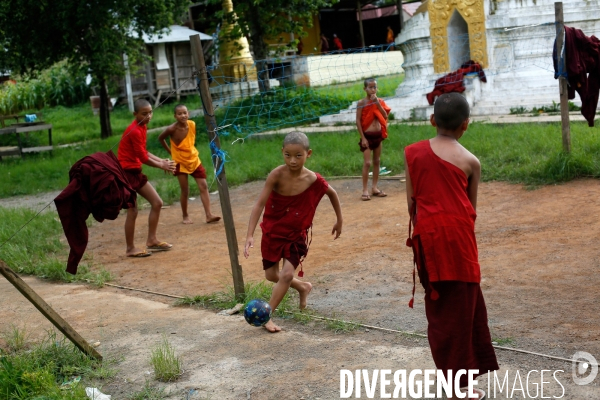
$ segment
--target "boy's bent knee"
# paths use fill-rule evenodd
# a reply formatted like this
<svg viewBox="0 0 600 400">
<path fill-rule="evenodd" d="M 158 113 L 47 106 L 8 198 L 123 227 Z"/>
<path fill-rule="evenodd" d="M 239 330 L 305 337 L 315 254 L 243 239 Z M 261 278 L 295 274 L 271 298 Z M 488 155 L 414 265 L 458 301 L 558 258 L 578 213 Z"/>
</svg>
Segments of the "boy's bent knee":
<svg viewBox="0 0 600 400">
<path fill-rule="evenodd" d="M 152 201 L 151 206 L 152 208 L 156 209 L 160 209 L 162 208 L 164 203 L 163 202 L 161 198 L 160 197 Z"/>
<path fill-rule="evenodd" d="M 293 269 L 289 270 L 282 270 L 279 275 L 279 280 L 283 281 L 285 283 L 289 283 L 293 280 L 295 271 L 296 270 Z"/>
</svg>

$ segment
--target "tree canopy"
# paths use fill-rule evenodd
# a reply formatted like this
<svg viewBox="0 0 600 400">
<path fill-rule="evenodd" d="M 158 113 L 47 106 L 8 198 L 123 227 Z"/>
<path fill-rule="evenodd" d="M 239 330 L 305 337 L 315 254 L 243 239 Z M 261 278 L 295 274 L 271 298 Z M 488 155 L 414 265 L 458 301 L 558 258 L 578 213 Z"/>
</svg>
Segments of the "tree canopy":
<svg viewBox="0 0 600 400">
<path fill-rule="evenodd" d="M 101 134 L 103 138 L 111 136 L 110 119 L 107 106 L 108 96 L 106 86 L 107 80 L 124 75 L 123 54 L 127 54 L 131 61 L 144 56 L 143 34 L 160 34 L 184 14 L 189 4 L 188 0 L 4 0 L 0 4 L 0 71 L 10 71 L 14 73 L 31 73 L 46 68 L 60 60 L 67 59 L 71 69 L 82 69 L 91 74 L 100 89 L 101 105 L 100 112 Z"/>
</svg>

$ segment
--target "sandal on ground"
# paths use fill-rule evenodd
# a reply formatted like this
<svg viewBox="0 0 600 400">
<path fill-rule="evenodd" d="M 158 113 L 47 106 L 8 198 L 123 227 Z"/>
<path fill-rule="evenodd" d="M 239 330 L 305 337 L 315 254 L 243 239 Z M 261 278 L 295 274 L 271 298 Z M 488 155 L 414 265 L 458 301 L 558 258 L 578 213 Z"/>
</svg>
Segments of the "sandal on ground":
<svg viewBox="0 0 600 400">
<path fill-rule="evenodd" d="M 138 258 L 142 258 L 147 257 L 152 255 L 152 253 L 147 251 L 142 251 L 133 254 L 127 255 L 127 257 Z"/>
<path fill-rule="evenodd" d="M 155 245 L 149 246 L 147 246 L 147 249 L 153 251 L 165 251 L 170 250 L 173 246 L 173 245 L 166 242 L 160 242 L 160 243 Z"/>
<path fill-rule="evenodd" d="M 373 192 L 372 195 L 374 197 L 387 197 L 387 194 L 386 193 L 382 191 L 377 191 L 379 192 Z"/>
<path fill-rule="evenodd" d="M 363 201 L 367 201 L 371 200 L 371 199 L 370 195 L 366 195 L 364 193 L 361 197 L 362 202 Z"/>
</svg>

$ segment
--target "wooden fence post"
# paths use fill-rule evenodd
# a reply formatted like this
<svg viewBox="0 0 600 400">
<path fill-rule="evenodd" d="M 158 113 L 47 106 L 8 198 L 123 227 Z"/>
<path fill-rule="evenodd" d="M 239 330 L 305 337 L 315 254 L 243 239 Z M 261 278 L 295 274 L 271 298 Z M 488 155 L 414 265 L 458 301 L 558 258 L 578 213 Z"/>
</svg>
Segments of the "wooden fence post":
<svg viewBox="0 0 600 400">
<path fill-rule="evenodd" d="M 242 268 L 239 263 L 238 244 L 230 201 L 227 181 L 223 164 L 224 161 L 215 156 L 217 151 L 221 148 L 217 130 L 217 124 L 212 103 L 203 51 L 199 35 L 192 35 L 190 38 L 192 50 L 192 55 L 199 78 L 198 90 L 201 98 L 204 109 L 204 118 L 209 137 L 215 146 L 211 146 L 211 153 L 215 172 L 220 171 L 216 179 L 223 216 L 232 271 L 235 294 L 237 298 L 243 298 L 245 294 Z"/>
<path fill-rule="evenodd" d="M 569 117 L 568 92 L 567 81 L 562 73 L 566 72 L 565 52 L 563 52 L 564 38 L 564 29 L 563 6 L 563 2 L 555 2 L 555 14 L 556 36 L 557 60 L 558 70 L 561 74 L 558 79 L 559 81 L 560 103 L 561 117 L 562 135 L 563 151 L 567 153 L 571 152 L 570 124 Z"/>
</svg>

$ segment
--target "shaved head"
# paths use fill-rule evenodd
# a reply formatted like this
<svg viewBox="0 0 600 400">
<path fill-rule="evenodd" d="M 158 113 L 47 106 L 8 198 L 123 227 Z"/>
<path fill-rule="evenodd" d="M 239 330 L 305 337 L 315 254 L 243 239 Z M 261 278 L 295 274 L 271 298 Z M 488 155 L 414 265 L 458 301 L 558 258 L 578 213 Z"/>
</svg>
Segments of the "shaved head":
<svg viewBox="0 0 600 400">
<path fill-rule="evenodd" d="M 177 113 L 178 109 L 183 108 L 187 108 L 185 104 L 177 104 L 174 108 L 174 113 Z"/>
<path fill-rule="evenodd" d="M 136 113 L 140 109 L 144 107 L 151 106 L 151 104 L 145 99 L 139 99 L 135 101 L 134 106 L 134 110 Z"/>
<path fill-rule="evenodd" d="M 289 144 L 295 144 L 302 145 L 307 152 L 310 148 L 309 140 L 307 136 L 303 133 L 299 131 L 293 131 L 286 135 L 285 140 L 284 138 L 283 145 L 284 147 Z"/>
<path fill-rule="evenodd" d="M 438 97 L 434 105 L 434 114 L 435 122 L 438 127 L 452 131 L 454 131 L 459 128 L 464 121 L 469 118 L 470 112 L 470 107 L 465 97 L 458 93 L 446 93 Z"/>
</svg>

